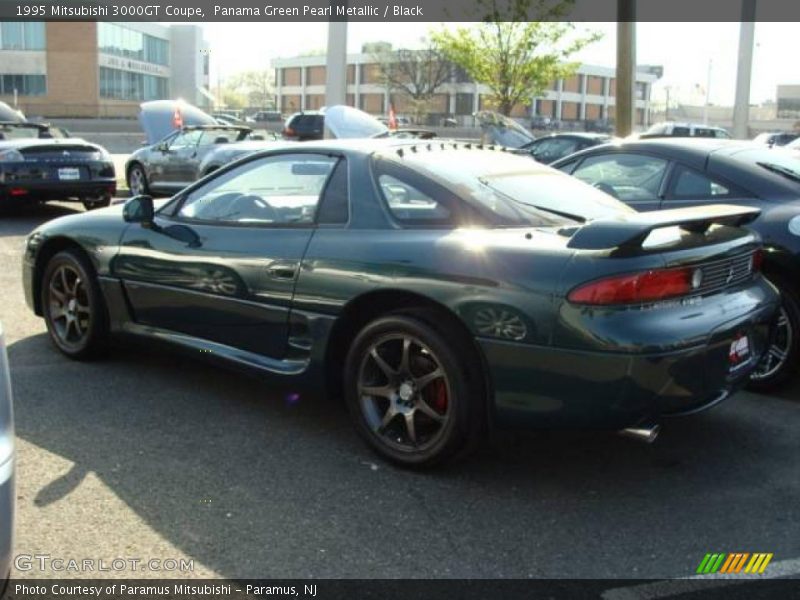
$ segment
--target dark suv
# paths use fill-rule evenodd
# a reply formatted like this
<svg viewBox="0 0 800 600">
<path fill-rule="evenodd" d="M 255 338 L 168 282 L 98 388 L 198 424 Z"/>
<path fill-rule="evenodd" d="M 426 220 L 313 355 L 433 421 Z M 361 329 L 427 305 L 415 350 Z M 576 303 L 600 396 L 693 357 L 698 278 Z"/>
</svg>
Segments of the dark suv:
<svg viewBox="0 0 800 600">
<path fill-rule="evenodd" d="M 296 141 L 310 141 L 323 139 L 324 135 L 324 115 L 317 111 L 307 111 L 292 114 L 285 122 L 282 134 L 284 139 Z"/>
</svg>

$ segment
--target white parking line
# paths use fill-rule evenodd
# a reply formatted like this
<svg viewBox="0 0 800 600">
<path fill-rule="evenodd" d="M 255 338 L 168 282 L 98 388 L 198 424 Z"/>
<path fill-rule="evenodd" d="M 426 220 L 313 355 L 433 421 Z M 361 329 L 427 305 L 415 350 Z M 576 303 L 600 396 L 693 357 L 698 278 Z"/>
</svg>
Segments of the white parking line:
<svg viewBox="0 0 800 600">
<path fill-rule="evenodd" d="M 681 594 L 734 585 L 758 579 L 771 579 L 786 578 L 800 575 L 800 558 L 770 563 L 768 569 L 762 574 L 724 574 L 698 575 L 680 579 L 659 581 L 645 584 L 610 589 L 602 593 L 601 597 L 605 600 L 655 600 L 661 598 L 666 598 Z"/>
</svg>

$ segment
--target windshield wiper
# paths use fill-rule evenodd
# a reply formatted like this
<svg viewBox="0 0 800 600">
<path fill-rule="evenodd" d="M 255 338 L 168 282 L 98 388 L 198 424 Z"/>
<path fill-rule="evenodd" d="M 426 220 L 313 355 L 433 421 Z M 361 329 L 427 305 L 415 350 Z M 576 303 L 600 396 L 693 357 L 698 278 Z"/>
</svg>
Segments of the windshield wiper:
<svg viewBox="0 0 800 600">
<path fill-rule="evenodd" d="M 786 167 L 772 163 L 758 162 L 756 164 L 772 172 L 779 174 L 796 182 L 800 182 L 800 174 Z"/>
</svg>

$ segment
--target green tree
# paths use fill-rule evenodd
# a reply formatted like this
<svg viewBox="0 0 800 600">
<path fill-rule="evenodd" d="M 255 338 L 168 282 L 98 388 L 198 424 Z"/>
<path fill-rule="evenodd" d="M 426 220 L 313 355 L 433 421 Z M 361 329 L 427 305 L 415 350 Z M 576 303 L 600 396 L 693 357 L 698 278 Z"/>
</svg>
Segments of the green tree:
<svg viewBox="0 0 800 600">
<path fill-rule="evenodd" d="M 554 20 L 564 17 L 572 6 L 572 0 L 557 0 L 549 3 L 545 0 L 478 0 L 479 7 L 484 11 L 481 23 L 470 27 L 462 27 L 455 30 L 440 29 L 431 33 L 431 39 L 443 55 L 466 72 L 474 81 L 486 85 L 491 91 L 491 101 L 503 115 L 509 115 L 515 105 L 541 95 L 551 81 L 572 76 L 580 65 L 569 60 L 573 55 L 588 45 L 600 39 L 601 34 L 593 32 L 579 34 L 573 24 Z"/>
</svg>

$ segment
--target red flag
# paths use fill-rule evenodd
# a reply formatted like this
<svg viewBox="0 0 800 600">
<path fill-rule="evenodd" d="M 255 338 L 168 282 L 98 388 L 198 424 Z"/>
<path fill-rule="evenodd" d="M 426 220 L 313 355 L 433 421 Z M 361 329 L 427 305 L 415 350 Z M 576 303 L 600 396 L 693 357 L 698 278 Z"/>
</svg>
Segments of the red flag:
<svg viewBox="0 0 800 600">
<path fill-rule="evenodd" d="M 389 109 L 388 128 L 392 130 L 397 130 L 397 121 L 393 103 L 390 103 Z"/>
<path fill-rule="evenodd" d="M 182 115 L 178 106 L 176 106 L 173 115 L 172 122 L 174 129 L 181 129 L 183 126 L 183 122 Z"/>
</svg>

